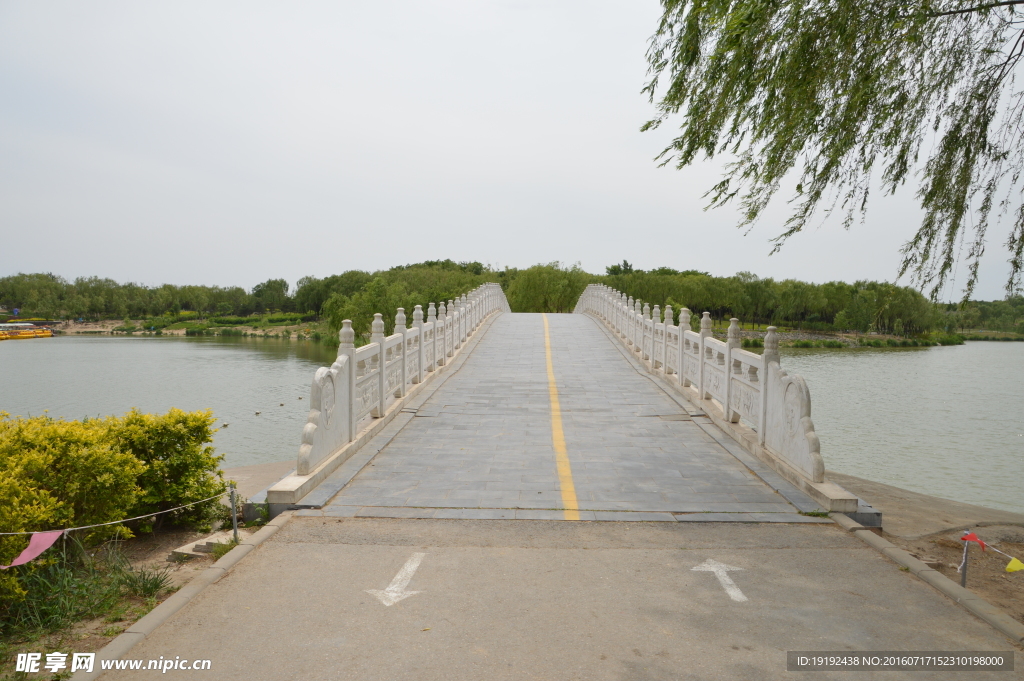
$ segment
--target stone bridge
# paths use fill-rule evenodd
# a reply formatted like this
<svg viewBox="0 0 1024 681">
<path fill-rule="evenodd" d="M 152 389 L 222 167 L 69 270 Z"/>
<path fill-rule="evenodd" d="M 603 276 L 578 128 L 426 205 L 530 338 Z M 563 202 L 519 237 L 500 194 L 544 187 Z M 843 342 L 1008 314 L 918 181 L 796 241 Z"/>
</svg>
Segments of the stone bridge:
<svg viewBox="0 0 1024 681">
<path fill-rule="evenodd" d="M 311 679 L 366 681 L 518 681 L 522 679 L 750 681 L 790 678 L 800 657 L 879 651 L 990 651 L 1023 665 L 1018 647 L 1024 636 L 1017 621 L 846 516 L 859 514 L 856 498 L 825 480 L 805 383 L 781 369 L 773 333 L 762 356 L 740 349 L 736 325 L 725 341 L 712 338 L 707 318 L 692 332 L 687 311 L 652 310 L 602 286 L 587 289 L 573 314 L 511 314 L 499 287 L 488 284 L 459 300 L 413 311 L 411 327 L 401 309 L 389 337 L 378 314 L 369 343 L 357 348 L 350 324 L 341 329 L 338 359 L 315 374 L 295 472 L 266 492 L 276 518 L 121 635 L 102 656 L 208 659 L 224 681 Z M 110 681 L 133 681 L 138 672 L 111 671 Z M 954 678 L 940 667 L 915 678 Z M 956 672 L 955 678 L 989 678 L 992 672 Z M 868 678 L 892 678 L 868 664 Z M 189 677 L 190 671 L 170 670 L 168 678 Z M 826 670 L 813 678 L 840 678 Z"/>
<path fill-rule="evenodd" d="M 295 472 L 267 491 L 273 514 L 297 507 L 302 515 L 419 518 L 713 521 L 816 523 L 824 510 L 857 514 L 858 498 L 824 479 L 824 468 L 810 415 L 810 396 L 805 382 L 780 368 L 777 335 L 770 327 L 763 356 L 740 349 L 738 321 L 733 319 L 727 342 L 713 338 L 706 311 L 699 332 L 690 331 L 690 312 L 653 309 L 603 286 L 588 286 L 573 314 L 511 314 L 501 288 L 491 283 L 455 301 L 413 311 L 411 327 L 399 309 L 393 335 L 384 338 L 382 315 L 376 315 L 371 342 L 356 349 L 350 323 L 344 322 L 337 362 L 316 372 L 311 391 L 311 413 L 304 429 Z"/>
</svg>

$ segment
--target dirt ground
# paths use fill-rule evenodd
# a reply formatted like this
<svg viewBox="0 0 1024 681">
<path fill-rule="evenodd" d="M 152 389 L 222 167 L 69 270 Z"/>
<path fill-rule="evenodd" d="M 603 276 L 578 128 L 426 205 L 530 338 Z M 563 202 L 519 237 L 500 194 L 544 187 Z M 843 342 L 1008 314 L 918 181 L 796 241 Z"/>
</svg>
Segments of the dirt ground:
<svg viewBox="0 0 1024 681">
<path fill-rule="evenodd" d="M 990 603 L 1003 609 L 1018 621 L 1024 623 L 1024 570 L 1011 573 L 1006 573 L 1005 568 L 1010 559 L 991 549 L 982 552 L 977 543 L 970 542 L 966 588 L 982 597 Z M 961 575 L 956 571 L 963 558 L 962 530 L 958 530 L 915 539 L 908 539 L 886 534 L 885 538 L 926 562 L 937 561 L 938 565 L 932 565 L 945 576 L 959 584 Z M 1003 552 L 1024 561 L 1024 527 L 996 525 L 972 528 L 980 539 Z"/>
</svg>

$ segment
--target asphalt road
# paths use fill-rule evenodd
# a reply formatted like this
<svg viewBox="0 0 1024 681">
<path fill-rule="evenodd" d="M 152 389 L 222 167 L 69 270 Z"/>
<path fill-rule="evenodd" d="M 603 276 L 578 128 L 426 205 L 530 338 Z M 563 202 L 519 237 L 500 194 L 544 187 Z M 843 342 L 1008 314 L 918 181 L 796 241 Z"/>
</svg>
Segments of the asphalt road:
<svg viewBox="0 0 1024 681">
<path fill-rule="evenodd" d="M 594 680 L 742 679 L 905 678 L 908 672 L 786 672 L 786 650 L 957 650 L 1014 650 L 1003 636 L 836 526 L 789 524 L 348 519 L 297 517 L 127 655 L 131 659 L 181 658 L 213 660 L 211 672 L 168 671 L 161 679 L 211 674 L 220 680 L 278 679 L 387 681 L 565 679 Z M 1024 656 L 1016 649 L 1016 672 L 916 672 L 912 679 L 1024 678 Z M 742 600 L 733 598 L 714 572 L 692 570 L 710 560 L 743 570 L 727 572 Z M 153 672 L 108 672 L 108 679 L 156 678 Z M 405 568 L 406 585 L 386 591 Z"/>
</svg>

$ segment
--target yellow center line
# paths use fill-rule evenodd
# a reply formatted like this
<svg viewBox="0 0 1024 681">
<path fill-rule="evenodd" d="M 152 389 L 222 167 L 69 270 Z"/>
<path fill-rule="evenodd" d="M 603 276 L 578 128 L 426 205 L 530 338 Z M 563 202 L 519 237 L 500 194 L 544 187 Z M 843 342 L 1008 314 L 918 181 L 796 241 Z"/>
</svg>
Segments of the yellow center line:
<svg viewBox="0 0 1024 681">
<path fill-rule="evenodd" d="M 559 398 L 553 369 L 548 320 L 546 314 L 542 314 L 543 321 L 547 371 L 551 409 L 553 447 L 555 451 L 557 467 L 564 510 L 565 520 L 579 520 L 578 504 L 569 460 L 567 453 L 562 422 Z"/>
</svg>

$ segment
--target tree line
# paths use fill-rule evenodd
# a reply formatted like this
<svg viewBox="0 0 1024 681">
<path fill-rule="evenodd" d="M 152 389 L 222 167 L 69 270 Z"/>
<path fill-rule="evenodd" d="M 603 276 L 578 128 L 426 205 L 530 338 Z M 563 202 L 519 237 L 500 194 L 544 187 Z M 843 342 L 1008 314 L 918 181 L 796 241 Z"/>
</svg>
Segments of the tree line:
<svg viewBox="0 0 1024 681">
<path fill-rule="evenodd" d="M 0 304 L 7 309 L 21 308 L 23 317 L 106 319 L 138 319 L 177 315 L 186 310 L 200 316 L 245 316 L 275 312 L 294 312 L 319 315 L 336 331 L 343 319 L 352 319 L 357 334 L 366 335 L 375 312 L 384 314 L 387 333 L 393 329 L 395 309 L 403 307 L 411 323 L 414 306 L 447 301 L 490 281 L 500 283 L 514 312 L 571 312 L 586 285 L 600 282 L 652 305 L 686 307 L 696 314 L 707 311 L 718 321 L 735 316 L 745 323 L 778 325 L 817 331 L 871 331 L 899 335 L 978 328 L 1024 333 L 1024 298 L 1016 295 L 1000 301 L 970 301 L 965 305 L 934 304 L 914 288 L 874 281 L 810 283 L 792 279 L 776 280 L 745 272 L 723 278 L 700 271 L 664 267 L 647 271 L 635 269 L 627 262 L 610 266 L 602 276 L 586 272 L 578 265 L 565 266 L 558 262 L 497 270 L 478 262 L 443 260 L 411 264 L 373 272 L 353 270 L 321 278 L 304 276 L 292 289 L 284 279 L 269 279 L 247 291 L 241 287 L 163 285 L 153 287 L 92 277 L 69 281 L 52 274 L 19 274 L 0 278 Z"/>
</svg>

